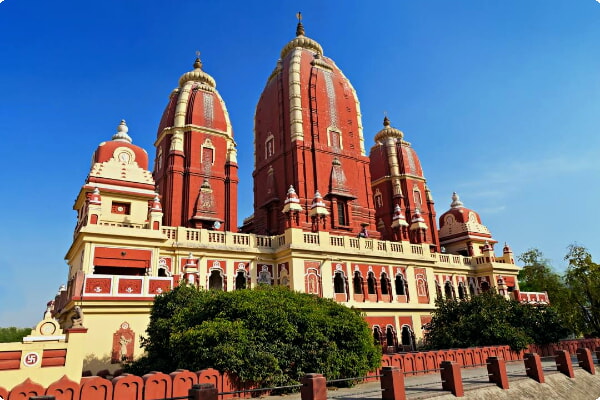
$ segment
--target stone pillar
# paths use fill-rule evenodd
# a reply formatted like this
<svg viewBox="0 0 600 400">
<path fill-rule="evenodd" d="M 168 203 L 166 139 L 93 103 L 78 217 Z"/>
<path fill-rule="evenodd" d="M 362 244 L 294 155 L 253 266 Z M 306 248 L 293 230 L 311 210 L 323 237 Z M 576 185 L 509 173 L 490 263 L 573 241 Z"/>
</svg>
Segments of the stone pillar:
<svg viewBox="0 0 600 400">
<path fill-rule="evenodd" d="M 326 381 L 325 377 L 321 374 L 311 373 L 312 374 L 307 374 L 302 378 L 301 382 L 303 386 L 301 388 L 301 400 L 327 400 L 327 394 Z"/>
<path fill-rule="evenodd" d="M 574 373 L 570 356 L 569 352 L 565 350 L 556 350 L 556 362 L 557 370 L 570 378 L 574 378 Z"/>
<path fill-rule="evenodd" d="M 525 367 L 527 376 L 535 380 L 539 383 L 545 383 L 545 379 L 544 374 L 541 363 L 541 360 L 539 355 L 535 353 L 525 353 L 524 360 Z"/>
<path fill-rule="evenodd" d="M 508 389 L 509 387 L 508 379 L 506 369 L 506 365 L 504 359 L 496 357 L 489 357 L 486 362 L 489 375 L 489 381 L 494 383 L 502 389 Z"/>
<path fill-rule="evenodd" d="M 450 391 L 454 396 L 459 397 L 463 397 L 464 393 L 461 375 L 460 366 L 456 362 L 450 361 L 444 361 L 440 364 L 441 372 L 442 388 L 445 390 Z"/>
<path fill-rule="evenodd" d="M 578 348 L 576 352 L 579 363 L 579 366 L 591 374 L 595 376 L 595 367 L 593 361 L 592 355 L 590 350 L 586 348 Z"/>
<path fill-rule="evenodd" d="M 188 395 L 190 400 L 217 400 L 218 398 L 217 394 L 218 392 L 214 384 L 194 384 L 191 389 L 189 389 Z"/>
<path fill-rule="evenodd" d="M 382 400 L 405 400 L 406 398 L 404 379 L 403 371 L 399 367 L 384 366 L 382 369 L 381 385 L 382 393 Z"/>
</svg>

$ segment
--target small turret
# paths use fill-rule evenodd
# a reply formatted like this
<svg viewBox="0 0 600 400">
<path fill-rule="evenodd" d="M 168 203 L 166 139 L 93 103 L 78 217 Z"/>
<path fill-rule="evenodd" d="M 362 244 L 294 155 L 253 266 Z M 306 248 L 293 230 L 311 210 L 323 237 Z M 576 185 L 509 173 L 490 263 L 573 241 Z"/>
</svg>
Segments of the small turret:
<svg viewBox="0 0 600 400">
<path fill-rule="evenodd" d="M 423 243 L 426 239 L 426 232 L 428 229 L 427 225 L 424 220 L 419 209 L 417 208 L 414 213 L 413 218 L 412 216 L 410 228 L 412 240 L 411 241 L 415 243 Z"/>
<path fill-rule="evenodd" d="M 465 207 L 458 194 L 453 192 L 451 198 L 450 209 L 441 215 L 439 219 L 439 232 L 440 244 L 445 247 L 447 252 L 453 254 L 459 254 L 465 256 L 478 256 L 490 248 L 496 243 L 487 227 L 482 224 L 479 214 L 475 211 Z"/>
<path fill-rule="evenodd" d="M 163 215 L 162 208 L 159 197 L 158 193 L 156 193 L 155 197 L 150 203 L 148 214 L 149 227 L 153 230 L 160 230 L 162 225 L 162 219 Z"/>
<path fill-rule="evenodd" d="M 312 225 L 312 232 L 318 232 L 321 226 L 324 230 L 326 227 L 326 223 L 327 217 L 329 213 L 324 202 L 322 197 L 318 190 L 315 193 L 312 203 L 310 207 L 309 216 L 311 217 Z"/>
</svg>

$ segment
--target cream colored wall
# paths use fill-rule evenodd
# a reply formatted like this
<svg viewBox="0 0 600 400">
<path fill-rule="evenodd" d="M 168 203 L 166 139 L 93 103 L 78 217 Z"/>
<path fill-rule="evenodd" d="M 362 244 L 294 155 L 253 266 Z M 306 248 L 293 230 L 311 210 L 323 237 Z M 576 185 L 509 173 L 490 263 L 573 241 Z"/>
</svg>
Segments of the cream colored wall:
<svg viewBox="0 0 600 400">
<path fill-rule="evenodd" d="M 39 341 L 28 343 L 14 342 L 16 343 L 0 343 L 0 352 L 11 351 L 22 351 L 20 367 L 19 369 L 0 371 L 0 386 L 10 391 L 14 387 L 28 379 L 45 387 L 58 380 L 65 375 L 73 381 L 78 382 L 81 378 L 82 368 L 82 364 L 84 357 L 84 344 L 87 334 L 83 332 L 67 333 L 65 340 Z M 42 367 L 42 356 L 44 350 L 62 350 L 67 349 L 65 366 Z M 28 354 L 34 352 L 38 354 L 39 361 L 34 366 L 27 366 L 24 361 Z"/>
<path fill-rule="evenodd" d="M 126 196 L 118 196 L 111 193 L 102 194 L 102 214 L 99 222 L 110 222 L 132 224 L 145 225 L 146 223 L 148 212 L 148 201 L 136 199 Z M 130 215 L 118 214 L 111 213 L 112 204 L 114 202 L 130 204 Z"/>
<path fill-rule="evenodd" d="M 142 356 L 144 351 L 140 347 L 140 335 L 144 335 L 149 322 L 151 302 L 141 301 L 136 302 L 114 301 L 107 304 L 103 304 L 101 308 L 95 308 L 95 302 L 82 301 L 81 306 L 85 313 L 84 326 L 89 330 L 85 337 L 83 356 L 83 370 L 90 370 L 94 373 L 107 368 L 112 372 L 123 367 L 119 364 L 111 364 L 111 359 L 113 344 L 113 333 L 119 330 L 122 323 L 127 322 L 135 335 L 134 358 Z"/>
</svg>

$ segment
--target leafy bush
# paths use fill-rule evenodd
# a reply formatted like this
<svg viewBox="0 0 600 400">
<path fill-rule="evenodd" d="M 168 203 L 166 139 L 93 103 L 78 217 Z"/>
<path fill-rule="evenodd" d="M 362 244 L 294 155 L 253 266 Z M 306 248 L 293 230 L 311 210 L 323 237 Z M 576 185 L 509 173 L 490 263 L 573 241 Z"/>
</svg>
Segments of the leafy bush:
<svg viewBox="0 0 600 400">
<path fill-rule="evenodd" d="M 358 311 L 339 304 L 331 300 L 292 291 L 286 288 L 265 286 L 252 290 L 248 289 L 229 292 L 200 290 L 189 286 L 181 286 L 156 298 L 152 311 L 146 338 L 142 339 L 142 347 L 146 348 L 147 355 L 127 367 L 129 371 L 140 374 L 153 370 L 168 372 L 180 368 L 195 370 L 211 367 L 221 371 L 233 373 L 242 381 L 264 386 L 297 384 L 304 374 L 314 372 L 322 373 L 329 379 L 363 376 L 380 365 L 381 355 L 380 349 L 375 345 L 370 329 Z"/>
<path fill-rule="evenodd" d="M 502 296 L 490 291 L 473 297 L 469 300 L 436 300 L 437 309 L 432 313 L 432 319 L 425 334 L 426 347 L 435 349 L 495 345 L 508 345 L 513 350 L 517 351 L 525 349 L 530 343 L 543 344 L 556 342 L 568 333 L 553 307 L 540 307 L 511 300 L 507 300 Z"/>
</svg>

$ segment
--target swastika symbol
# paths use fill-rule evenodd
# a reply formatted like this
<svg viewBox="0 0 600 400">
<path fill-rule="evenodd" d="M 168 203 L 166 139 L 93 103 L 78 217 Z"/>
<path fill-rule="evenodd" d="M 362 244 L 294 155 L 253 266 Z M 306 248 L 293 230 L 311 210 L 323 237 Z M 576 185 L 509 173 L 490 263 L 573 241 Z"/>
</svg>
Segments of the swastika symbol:
<svg viewBox="0 0 600 400">
<path fill-rule="evenodd" d="M 36 364 L 38 362 L 39 356 L 37 353 L 33 352 L 27 354 L 24 359 L 24 364 L 27 366 L 32 366 Z"/>
</svg>

